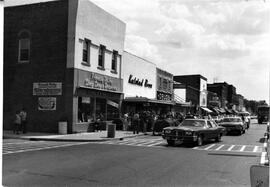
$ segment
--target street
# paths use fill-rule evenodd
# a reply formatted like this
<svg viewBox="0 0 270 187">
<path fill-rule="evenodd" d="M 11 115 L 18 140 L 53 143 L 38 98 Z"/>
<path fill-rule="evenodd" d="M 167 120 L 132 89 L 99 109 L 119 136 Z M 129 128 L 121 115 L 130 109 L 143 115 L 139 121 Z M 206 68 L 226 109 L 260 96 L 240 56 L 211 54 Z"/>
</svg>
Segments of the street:
<svg viewBox="0 0 270 187">
<path fill-rule="evenodd" d="M 177 145 L 173 147 L 168 146 L 161 136 L 146 135 L 122 140 L 102 142 L 53 142 L 16 140 L 4 139 L 3 146 L 3 186 L 101 186 L 250 186 L 250 175 L 249 170 L 251 165 L 259 164 L 264 141 L 263 136 L 267 124 L 259 125 L 253 120 L 250 129 L 244 135 L 229 135 L 222 137 L 222 142 L 208 142 L 204 145 L 200 147 L 195 147 L 184 145 Z"/>
</svg>

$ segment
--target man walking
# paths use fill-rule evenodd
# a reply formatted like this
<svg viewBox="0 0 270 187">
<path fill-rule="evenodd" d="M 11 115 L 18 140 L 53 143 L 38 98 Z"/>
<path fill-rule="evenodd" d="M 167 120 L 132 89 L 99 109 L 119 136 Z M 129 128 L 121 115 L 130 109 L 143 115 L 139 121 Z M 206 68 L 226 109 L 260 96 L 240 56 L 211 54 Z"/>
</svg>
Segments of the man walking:
<svg viewBox="0 0 270 187">
<path fill-rule="evenodd" d="M 22 133 L 26 133 L 27 131 L 27 113 L 25 108 L 22 108 L 21 112 L 20 113 L 21 121 L 22 129 Z"/>
</svg>

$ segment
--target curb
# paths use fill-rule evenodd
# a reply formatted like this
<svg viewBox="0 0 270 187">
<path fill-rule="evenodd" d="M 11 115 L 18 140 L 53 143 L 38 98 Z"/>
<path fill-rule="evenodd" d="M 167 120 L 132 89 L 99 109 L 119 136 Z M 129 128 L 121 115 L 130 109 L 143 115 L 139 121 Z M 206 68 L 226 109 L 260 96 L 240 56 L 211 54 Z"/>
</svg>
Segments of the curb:
<svg viewBox="0 0 270 187">
<path fill-rule="evenodd" d="M 138 134 L 140 135 L 122 136 L 124 137 L 114 138 L 108 138 L 90 139 L 79 139 L 65 138 L 59 139 L 61 138 L 51 138 L 33 137 L 25 137 L 13 136 L 3 135 L 3 139 L 19 139 L 33 141 L 57 141 L 78 142 L 101 142 L 115 140 L 122 140 L 126 138 L 131 138 L 144 135 L 145 134 Z"/>
</svg>

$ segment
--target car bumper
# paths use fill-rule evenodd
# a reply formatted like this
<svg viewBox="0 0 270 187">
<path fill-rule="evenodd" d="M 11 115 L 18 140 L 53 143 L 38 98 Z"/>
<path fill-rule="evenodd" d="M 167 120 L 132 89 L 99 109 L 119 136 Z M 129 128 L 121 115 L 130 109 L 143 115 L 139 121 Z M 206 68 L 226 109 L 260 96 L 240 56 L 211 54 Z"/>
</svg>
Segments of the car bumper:
<svg viewBox="0 0 270 187">
<path fill-rule="evenodd" d="M 236 131 L 240 131 L 244 128 L 238 127 L 225 127 L 226 131 L 227 132 Z"/>
<path fill-rule="evenodd" d="M 197 140 L 197 136 L 174 136 L 166 135 L 162 134 L 163 139 L 169 140 L 173 140 L 187 142 L 196 142 Z"/>
</svg>

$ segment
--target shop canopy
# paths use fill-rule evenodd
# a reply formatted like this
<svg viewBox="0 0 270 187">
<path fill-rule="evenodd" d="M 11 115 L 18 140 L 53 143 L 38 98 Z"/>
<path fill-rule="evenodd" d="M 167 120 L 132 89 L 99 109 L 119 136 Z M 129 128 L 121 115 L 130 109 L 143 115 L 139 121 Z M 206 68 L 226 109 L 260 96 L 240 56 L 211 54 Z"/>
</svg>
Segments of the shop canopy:
<svg viewBox="0 0 270 187">
<path fill-rule="evenodd" d="M 151 103 L 164 104 L 171 105 L 175 105 L 175 101 L 166 100 L 162 100 L 150 99 L 146 97 L 127 97 L 123 100 L 126 102 L 131 102 L 146 103 Z"/>
<path fill-rule="evenodd" d="M 218 108 L 214 107 L 216 108 L 211 108 L 211 110 L 217 114 L 221 113 Z"/>
<path fill-rule="evenodd" d="M 219 113 L 222 113 L 223 114 L 227 112 L 222 108 L 217 109 L 221 112 Z"/>
<path fill-rule="evenodd" d="M 213 111 L 205 107 L 202 107 L 200 108 L 209 113 L 213 113 Z"/>
</svg>

